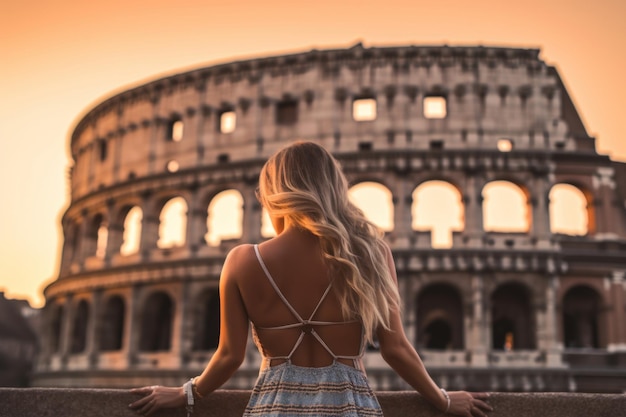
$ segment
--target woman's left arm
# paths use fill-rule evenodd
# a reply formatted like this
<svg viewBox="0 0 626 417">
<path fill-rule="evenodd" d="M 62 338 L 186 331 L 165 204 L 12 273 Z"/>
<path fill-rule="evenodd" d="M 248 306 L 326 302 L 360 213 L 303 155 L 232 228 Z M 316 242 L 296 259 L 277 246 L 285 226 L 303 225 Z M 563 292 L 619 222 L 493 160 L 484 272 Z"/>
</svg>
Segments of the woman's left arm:
<svg viewBox="0 0 626 417">
<path fill-rule="evenodd" d="M 195 384 L 196 392 L 202 396 L 207 395 L 225 383 L 239 367 L 244 360 L 249 328 L 249 320 L 238 286 L 237 274 L 241 273 L 239 266 L 246 263 L 240 259 L 246 255 L 242 247 L 236 247 L 228 255 L 223 266 L 220 279 L 220 336 L 218 348 L 201 375 L 195 378 Z M 130 391 L 143 397 L 128 406 L 140 414 L 149 415 L 162 408 L 181 407 L 185 406 L 187 401 L 182 387 L 149 386 L 131 390 Z"/>
</svg>

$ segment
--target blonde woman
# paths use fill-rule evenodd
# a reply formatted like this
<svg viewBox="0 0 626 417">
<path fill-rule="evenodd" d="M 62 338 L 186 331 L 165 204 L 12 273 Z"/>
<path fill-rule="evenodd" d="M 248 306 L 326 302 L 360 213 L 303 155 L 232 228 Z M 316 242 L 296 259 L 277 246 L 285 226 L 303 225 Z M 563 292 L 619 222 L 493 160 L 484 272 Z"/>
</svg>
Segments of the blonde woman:
<svg viewBox="0 0 626 417">
<path fill-rule="evenodd" d="M 280 150 L 267 161 L 260 174 L 258 194 L 259 201 L 269 214 L 276 233 L 275 237 L 258 245 L 241 245 L 232 250 L 225 261 L 220 279 L 221 327 L 219 346 L 202 374 L 180 387 L 146 387 L 132 390 L 143 397 L 129 406 L 141 414 L 149 415 L 160 408 L 185 406 L 217 389 L 230 378 L 243 361 L 250 322 L 256 343 L 263 357 L 259 376 L 243 416 L 382 416 L 380 405 L 368 384 L 361 360 L 366 344 L 377 338 L 382 356 L 396 372 L 436 408 L 454 415 L 484 417 L 491 408 L 486 402 L 487 393 L 448 392 L 438 387 L 428 374 L 420 358 L 406 337 L 402 325 L 394 262 L 389 248 L 376 228 L 348 199 L 348 185 L 337 161 L 323 147 L 311 142 L 297 142 Z"/>
</svg>

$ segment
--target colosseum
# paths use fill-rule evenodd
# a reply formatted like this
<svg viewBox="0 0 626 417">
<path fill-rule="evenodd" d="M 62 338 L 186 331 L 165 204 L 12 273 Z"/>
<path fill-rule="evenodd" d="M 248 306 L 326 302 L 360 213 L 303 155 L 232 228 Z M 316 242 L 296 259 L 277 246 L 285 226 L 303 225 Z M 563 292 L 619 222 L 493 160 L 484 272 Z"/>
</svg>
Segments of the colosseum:
<svg viewBox="0 0 626 417">
<path fill-rule="evenodd" d="M 351 184 L 351 194 L 369 216 L 383 213 L 378 221 L 395 255 L 407 332 L 436 381 L 445 388 L 498 391 L 624 392 L 626 385 L 626 165 L 598 153 L 557 70 L 540 58 L 540 50 L 481 46 L 407 46 L 366 48 L 361 43 L 345 49 L 316 50 L 212 65 L 154 80 L 112 96 L 86 112 L 71 134 L 70 204 L 62 219 L 64 241 L 58 278 L 46 288 L 42 345 L 32 383 L 36 386 L 124 387 L 148 384 L 177 384 L 200 373 L 220 339 L 218 281 L 224 257 L 234 245 L 271 238 L 271 231 L 255 196 L 259 170 L 269 155 L 292 140 L 305 139 L 321 143 L 339 159 Z M 378 390 L 405 390 L 371 345 L 365 359 L 371 385 Z M 259 354 L 250 343 L 245 362 L 225 388 L 250 389 L 258 373 Z"/>
</svg>

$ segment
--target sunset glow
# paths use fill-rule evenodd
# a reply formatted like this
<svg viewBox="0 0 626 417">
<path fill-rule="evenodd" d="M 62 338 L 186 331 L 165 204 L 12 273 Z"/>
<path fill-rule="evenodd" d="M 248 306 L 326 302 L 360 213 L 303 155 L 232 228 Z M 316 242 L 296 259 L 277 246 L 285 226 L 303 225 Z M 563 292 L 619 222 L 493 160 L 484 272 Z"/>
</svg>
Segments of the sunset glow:
<svg viewBox="0 0 626 417">
<path fill-rule="evenodd" d="M 541 58 L 558 69 L 590 135 L 596 136 L 597 150 L 619 160 L 626 160 L 626 134 L 621 103 L 626 94 L 622 71 L 626 64 L 624 51 L 626 2 L 609 0 L 592 3 L 586 1 L 550 2 L 531 0 L 522 3 L 482 0 L 470 3 L 453 0 L 435 2 L 390 0 L 384 3 L 356 1 L 287 2 L 282 0 L 222 2 L 192 0 L 175 3 L 157 0 L 79 2 L 64 0 L 54 2 L 35 0 L 4 2 L 0 5 L 0 53 L 3 59 L 0 74 L 0 184 L 3 193 L 0 217 L 0 289 L 9 298 L 26 298 L 37 308 L 43 305 L 43 288 L 57 276 L 63 238 L 60 223 L 70 197 L 69 174 L 72 164 L 68 142 L 78 120 L 95 105 L 114 94 L 145 81 L 199 67 L 255 57 L 337 47 L 344 48 L 361 41 L 366 47 L 392 45 L 487 45 L 541 48 Z M 587 202 L 581 194 L 561 186 L 549 197 L 562 206 L 550 206 L 556 220 L 550 225 L 555 233 L 587 234 Z M 428 226 L 419 223 L 431 214 L 418 215 L 414 229 L 432 228 L 434 245 L 447 245 L 452 232 L 462 227 L 462 210 L 459 205 L 445 203 L 453 210 L 446 215 L 446 225 Z M 170 226 L 161 230 L 160 247 L 174 247 L 184 242 L 187 225 L 179 223 L 188 209 L 180 200 L 174 208 Z M 126 218 L 122 254 L 136 254 L 141 212 L 133 209 Z M 527 203 L 522 191 L 504 199 L 514 199 L 520 211 L 504 213 L 515 218 L 513 230 L 528 231 Z M 390 207 L 367 203 L 364 207 L 384 228 L 393 223 Z M 219 234 L 215 225 L 207 224 L 211 243 L 238 235 L 231 223 L 228 233 Z M 184 141 L 186 127 L 172 119 L 171 141 Z M 217 129 L 230 134 L 238 122 L 226 112 Z M 485 229 L 497 228 L 498 209 L 486 208 Z M 98 231 L 97 255 L 102 256 L 106 230 Z M 445 103 L 439 96 L 439 102 L 434 118 L 445 116 Z M 159 170 L 174 172 L 179 162 L 172 160 Z M 368 107 L 365 118 L 376 118 L 376 107 Z M 502 143 L 502 152 L 515 150 L 515 143 Z M 484 189 L 485 200 L 492 202 L 497 198 Z M 457 201 L 460 197 L 453 192 L 443 199 Z M 264 222 L 264 237 L 272 229 Z M 420 194 L 418 201 L 435 198 Z M 239 98 L 233 91 L 233 103 Z"/>
</svg>

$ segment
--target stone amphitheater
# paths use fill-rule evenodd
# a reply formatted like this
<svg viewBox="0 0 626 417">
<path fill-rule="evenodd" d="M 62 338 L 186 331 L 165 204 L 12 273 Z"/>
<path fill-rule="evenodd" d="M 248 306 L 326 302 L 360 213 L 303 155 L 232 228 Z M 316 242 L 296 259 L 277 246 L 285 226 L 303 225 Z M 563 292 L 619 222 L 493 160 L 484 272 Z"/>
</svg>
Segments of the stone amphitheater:
<svg viewBox="0 0 626 417">
<path fill-rule="evenodd" d="M 200 372 L 217 345 L 219 334 L 218 279 L 227 252 L 235 245 L 270 238 L 264 214 L 255 197 L 258 175 L 266 157 L 293 140 L 304 139 L 321 143 L 339 159 L 355 191 L 366 189 L 373 205 L 382 203 L 388 219 L 382 227 L 395 256 L 407 332 L 438 384 L 451 390 L 624 392 L 626 380 L 626 165 L 598 153 L 556 68 L 540 59 L 540 50 L 479 46 L 408 46 L 367 48 L 359 44 L 345 49 L 316 50 L 212 65 L 157 79 L 116 94 L 87 111 L 74 128 L 71 138 L 70 204 L 62 219 L 64 242 L 58 278 L 46 288 L 42 346 L 31 384 L 38 387 L 126 387 L 147 384 L 178 384 Z M 408 387 L 394 376 L 371 345 L 365 359 L 371 385 L 378 390 L 402 390 Z M 259 355 L 250 343 L 246 361 L 226 388 L 250 389 L 257 375 Z M 443 226 L 433 220 L 433 211 L 448 219 Z M 556 206 L 577 220 L 564 222 Z M 427 211 L 431 196 L 437 196 L 436 210 Z"/>
</svg>

